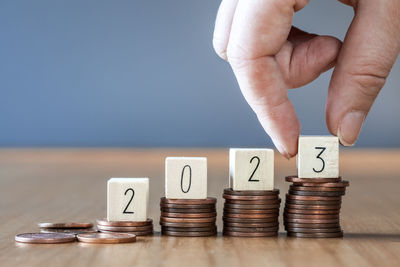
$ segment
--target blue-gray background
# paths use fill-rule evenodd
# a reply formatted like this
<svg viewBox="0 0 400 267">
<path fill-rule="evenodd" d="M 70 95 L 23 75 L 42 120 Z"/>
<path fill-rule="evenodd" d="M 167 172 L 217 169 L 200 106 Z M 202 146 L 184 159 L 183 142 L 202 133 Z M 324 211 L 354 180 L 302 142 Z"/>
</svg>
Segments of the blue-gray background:
<svg viewBox="0 0 400 267">
<path fill-rule="evenodd" d="M 53 0 L 11 0 L 0 2 L 0 146 L 268 146 L 272 144 L 243 98 L 229 66 L 215 55 L 212 48 L 212 32 L 219 1 L 211 0 L 193 1 L 181 0 L 155 1 Z M 383 91 L 371 111 L 357 146 L 400 146 L 399 100 L 400 96 L 400 66 L 397 62 Z M 342 39 L 353 15 L 352 9 L 333 0 L 313 1 L 303 10 L 296 14 L 294 24 L 310 32 L 334 35 Z M 324 118 L 324 102 L 331 73 L 327 72 L 309 86 L 289 92 L 301 120 L 303 134 L 328 134 Z"/>
</svg>

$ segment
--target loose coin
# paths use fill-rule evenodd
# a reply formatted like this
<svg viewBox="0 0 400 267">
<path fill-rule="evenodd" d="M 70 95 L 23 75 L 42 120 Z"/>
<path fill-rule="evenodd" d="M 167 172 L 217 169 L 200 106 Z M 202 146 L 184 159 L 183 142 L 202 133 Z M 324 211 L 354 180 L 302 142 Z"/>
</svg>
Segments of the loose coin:
<svg viewBox="0 0 400 267">
<path fill-rule="evenodd" d="M 308 196 L 317 196 L 330 197 L 341 196 L 345 195 L 345 191 L 337 192 L 326 192 L 308 191 L 301 191 L 289 190 L 289 193 L 293 195 Z"/>
<path fill-rule="evenodd" d="M 316 210 L 298 209 L 291 209 L 285 208 L 284 211 L 285 213 L 302 214 L 339 214 L 340 212 L 340 210 Z"/>
<path fill-rule="evenodd" d="M 340 227 L 328 228 L 297 228 L 291 227 L 285 229 L 289 232 L 304 233 L 323 233 L 334 232 L 338 232 L 342 231 Z"/>
<path fill-rule="evenodd" d="M 235 218 L 227 217 L 223 216 L 222 218 L 224 222 L 244 223 L 264 223 L 277 222 L 278 220 L 278 216 L 270 218 Z"/>
<path fill-rule="evenodd" d="M 216 212 L 206 213 L 175 213 L 165 212 L 161 212 L 161 216 L 165 217 L 180 218 L 205 218 L 216 217 Z"/>
<path fill-rule="evenodd" d="M 290 185 L 290 190 L 301 191 L 309 191 L 326 192 L 342 192 L 346 190 L 346 188 L 344 187 L 329 187 L 317 186 L 313 187 L 309 186 L 308 187 L 302 186 L 298 186 Z"/>
<path fill-rule="evenodd" d="M 217 221 L 215 217 L 207 218 L 176 218 L 164 217 L 160 217 L 160 221 L 163 222 L 167 222 L 184 223 L 209 223 Z"/>
<path fill-rule="evenodd" d="M 277 231 L 267 232 L 256 232 L 252 233 L 244 232 L 239 232 L 225 231 L 224 230 L 223 235 L 227 236 L 240 237 L 268 237 L 277 236 L 278 234 L 278 232 Z"/>
<path fill-rule="evenodd" d="M 162 231 L 161 234 L 164 235 L 180 237 L 198 237 L 213 236 L 217 234 L 217 232 L 215 231 L 208 231 L 210 232 L 202 231 L 197 232 L 195 231 L 188 232 L 174 231 Z"/>
<path fill-rule="evenodd" d="M 82 233 L 93 233 L 97 232 L 97 230 L 92 228 L 86 229 L 87 228 L 81 229 L 66 229 L 48 228 L 42 228 L 41 230 L 40 228 L 40 233 L 59 233 L 72 234 L 76 235 Z"/>
<path fill-rule="evenodd" d="M 332 183 L 332 182 L 336 183 L 341 181 L 341 177 L 335 178 L 298 178 L 298 176 L 288 176 L 284 178 L 287 182 L 300 183 Z"/>
<path fill-rule="evenodd" d="M 100 219 L 102 220 L 97 220 L 97 225 L 110 226 L 125 227 L 132 227 L 141 226 L 152 225 L 153 222 L 152 219 L 148 219 L 145 221 L 109 221 L 106 219 Z"/>
<path fill-rule="evenodd" d="M 153 225 L 143 226 L 110 226 L 98 225 L 98 229 L 101 230 L 111 231 L 118 232 L 123 232 L 140 231 L 152 231 L 153 229 Z"/>
<path fill-rule="evenodd" d="M 314 186 L 323 187 L 345 187 L 349 186 L 349 182 L 344 180 L 337 182 L 315 183 L 309 182 L 295 182 L 292 184 L 296 186 L 311 187 L 316 187 Z"/>
<path fill-rule="evenodd" d="M 60 229 L 77 228 L 92 228 L 93 226 L 93 224 L 91 223 L 79 222 L 59 223 L 53 223 L 46 222 L 42 223 L 38 223 L 38 227 L 41 228 L 56 228 Z"/>
<path fill-rule="evenodd" d="M 258 196 L 260 195 L 252 196 L 234 195 L 223 194 L 223 198 L 226 199 L 235 200 L 254 201 L 259 201 L 274 200 L 279 199 L 279 196 L 277 195 L 266 195 Z"/>
<path fill-rule="evenodd" d="M 165 208 L 182 209 L 215 209 L 215 203 L 209 204 L 196 204 L 192 205 L 188 204 L 177 204 L 165 203 L 161 202 L 160 205 L 161 208 Z"/>
<path fill-rule="evenodd" d="M 288 232 L 287 235 L 293 237 L 313 238 L 330 238 L 343 237 L 343 233 L 341 230 L 340 232 L 326 233 L 302 233 Z"/>
<path fill-rule="evenodd" d="M 18 242 L 24 243 L 39 244 L 48 244 L 63 243 L 72 242 L 76 240 L 76 236 L 74 234 L 56 233 L 26 233 L 22 234 L 19 234 L 15 236 L 15 241 Z"/>
<path fill-rule="evenodd" d="M 258 210 L 265 210 L 274 209 L 278 209 L 280 208 L 280 204 L 262 205 L 247 205 L 233 204 L 225 203 L 224 206 L 224 208 L 229 209 L 248 209 L 253 210 L 251 209 Z"/>
<path fill-rule="evenodd" d="M 339 211 L 341 207 L 341 205 L 310 205 L 298 204 L 294 204 L 286 203 L 285 206 L 285 208 L 292 209 L 309 210 L 309 209 L 314 210 L 332 210 Z"/>
<path fill-rule="evenodd" d="M 253 228 L 262 227 L 260 228 L 274 227 L 279 225 L 278 221 L 274 222 L 264 223 L 242 223 L 226 222 L 225 220 L 224 225 L 224 227 L 232 227 L 249 228 Z"/>
<path fill-rule="evenodd" d="M 268 232 L 277 231 L 279 230 L 279 226 L 273 227 L 259 228 L 261 227 L 250 227 L 252 228 L 247 227 L 243 228 L 239 227 L 232 227 L 224 226 L 223 231 L 224 232 L 261 232 Z"/>
<path fill-rule="evenodd" d="M 227 204 L 231 204 L 248 205 L 270 205 L 277 204 L 281 203 L 281 199 L 265 200 L 240 200 L 226 199 L 225 202 Z"/>
<path fill-rule="evenodd" d="M 330 197 L 312 196 L 306 196 L 294 195 L 286 194 L 286 199 L 296 200 L 311 201 L 341 201 L 341 196 Z"/>
<path fill-rule="evenodd" d="M 107 244 L 126 243 L 131 243 L 136 241 L 136 235 L 127 233 L 89 233 L 85 234 L 81 234 L 77 235 L 77 239 L 81 242 L 90 243 Z"/>
<path fill-rule="evenodd" d="M 132 234 L 138 236 L 142 236 L 151 235 L 153 234 L 153 230 L 143 231 L 111 231 L 103 230 L 99 229 L 100 232 L 103 233 L 123 233 Z"/>
<path fill-rule="evenodd" d="M 193 227 L 189 228 L 181 227 L 172 227 L 162 226 L 161 229 L 163 231 L 169 231 L 186 232 L 190 231 L 195 232 L 209 232 L 213 231 L 215 232 L 217 228 L 215 227 L 217 226 L 209 227 Z"/>
<path fill-rule="evenodd" d="M 247 196 L 258 196 L 275 195 L 279 195 L 279 189 L 269 190 L 233 190 L 230 188 L 226 188 L 228 189 L 224 189 L 224 194 L 230 195 Z"/>
<path fill-rule="evenodd" d="M 231 213 L 248 214 L 272 214 L 279 213 L 279 209 L 266 209 L 262 210 L 254 209 L 231 209 L 225 208 L 222 210 L 226 213 Z"/>
<path fill-rule="evenodd" d="M 309 205 L 327 205 L 340 206 L 341 204 L 341 199 L 340 201 L 334 200 L 336 201 L 322 201 L 316 200 L 318 201 L 312 200 L 300 200 L 290 199 L 286 199 L 286 203 L 289 204 Z"/>
<path fill-rule="evenodd" d="M 162 196 L 161 201 L 162 203 L 177 204 L 186 204 L 190 205 L 209 204 L 215 204 L 216 202 L 216 198 L 210 197 L 209 197 L 205 199 L 171 199 L 163 197 Z"/>
<path fill-rule="evenodd" d="M 315 224 L 332 223 L 339 223 L 339 219 L 309 219 L 291 218 L 285 218 L 285 223 L 306 223 Z"/>
<path fill-rule="evenodd" d="M 340 227 L 340 226 L 339 222 L 333 223 L 296 223 L 284 222 L 285 228 L 313 228 L 317 229 L 326 228 L 335 228 Z"/>
<path fill-rule="evenodd" d="M 307 219 L 339 219 L 339 214 L 321 214 L 323 215 L 317 214 L 300 214 L 288 213 L 284 213 L 284 218 L 290 218 Z"/>
<path fill-rule="evenodd" d="M 207 223 L 188 223 L 164 222 L 160 221 L 160 225 L 162 226 L 175 227 L 210 227 L 215 226 L 215 222 Z"/>
<path fill-rule="evenodd" d="M 216 210 L 215 208 L 211 209 L 181 209 L 165 208 L 161 208 L 162 213 L 163 212 L 180 213 L 207 213 L 216 212 Z"/>
<path fill-rule="evenodd" d="M 258 219 L 271 218 L 275 218 L 279 216 L 279 213 L 269 214 L 247 214 L 229 213 L 224 213 L 224 217 L 227 218 L 241 218 Z"/>
</svg>

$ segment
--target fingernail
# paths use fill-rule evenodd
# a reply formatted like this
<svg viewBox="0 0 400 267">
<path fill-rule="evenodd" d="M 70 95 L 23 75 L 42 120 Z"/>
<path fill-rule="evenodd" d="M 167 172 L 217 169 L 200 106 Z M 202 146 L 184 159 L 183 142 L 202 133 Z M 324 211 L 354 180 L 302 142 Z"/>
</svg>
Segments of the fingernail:
<svg viewBox="0 0 400 267">
<path fill-rule="evenodd" d="M 278 151 L 287 159 L 289 160 L 291 158 L 290 154 L 286 151 L 285 147 L 279 142 L 274 142 L 276 147 L 277 147 Z"/>
<path fill-rule="evenodd" d="M 356 143 L 364 121 L 366 117 L 366 113 L 359 111 L 352 111 L 348 113 L 342 118 L 342 119 L 339 125 L 338 132 L 338 137 L 341 143 L 345 146 L 352 146 Z"/>
</svg>

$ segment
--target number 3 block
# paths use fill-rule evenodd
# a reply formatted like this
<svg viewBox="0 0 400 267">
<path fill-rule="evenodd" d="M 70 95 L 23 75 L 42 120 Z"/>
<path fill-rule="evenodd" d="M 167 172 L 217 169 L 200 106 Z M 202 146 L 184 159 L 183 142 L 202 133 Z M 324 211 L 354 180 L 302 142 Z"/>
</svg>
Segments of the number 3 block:
<svg viewBox="0 0 400 267">
<path fill-rule="evenodd" d="M 298 144 L 298 158 L 297 156 L 298 174 L 298 178 L 335 178 L 339 176 L 339 142 L 337 137 L 331 136 L 300 136 Z"/>
<path fill-rule="evenodd" d="M 165 194 L 166 198 L 179 199 L 203 199 L 207 198 L 207 159 L 200 157 L 167 157 L 165 162 L 166 166 L 165 171 Z"/>
<path fill-rule="evenodd" d="M 274 153 L 272 149 L 243 149 L 231 148 L 229 154 L 230 167 L 229 186 L 234 190 L 270 190 L 274 189 Z"/>
<path fill-rule="evenodd" d="M 149 178 L 112 178 L 108 180 L 107 189 L 107 221 L 147 221 L 147 214 L 149 198 Z"/>
</svg>

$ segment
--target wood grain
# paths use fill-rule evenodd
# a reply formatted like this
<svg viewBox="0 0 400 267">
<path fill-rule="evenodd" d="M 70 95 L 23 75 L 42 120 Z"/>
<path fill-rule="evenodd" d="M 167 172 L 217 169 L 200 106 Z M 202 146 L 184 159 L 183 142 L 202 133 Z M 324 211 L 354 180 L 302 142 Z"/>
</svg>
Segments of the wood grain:
<svg viewBox="0 0 400 267">
<path fill-rule="evenodd" d="M 400 259 L 400 150 L 359 150 L 341 151 L 340 166 L 341 175 L 351 183 L 343 202 L 341 217 L 345 235 L 344 239 L 303 239 L 287 238 L 282 229 L 279 238 L 235 238 L 229 237 L 189 238 L 162 237 L 158 235 L 151 237 L 140 237 L 136 243 L 113 245 L 90 245 L 79 243 L 52 245 L 29 245 L 14 243 L 14 235 L 18 233 L 37 231 L 36 223 L 47 221 L 93 221 L 106 216 L 106 182 L 109 177 L 150 177 L 150 205 L 149 216 L 155 220 L 155 228 L 159 231 L 159 198 L 164 195 L 164 161 L 166 156 L 204 156 L 208 158 L 208 195 L 217 197 L 218 227 L 222 230 L 222 193 L 228 182 L 228 150 L 170 149 L 159 150 L 113 149 L 1 149 L 0 154 L 0 266 L 111 266 L 193 266 L 263 266 L 267 265 L 284 266 L 398 266 Z M 276 153 L 275 158 L 275 182 L 283 197 L 289 186 L 284 180 L 284 176 L 296 173 L 294 160 L 288 161 Z"/>
</svg>

